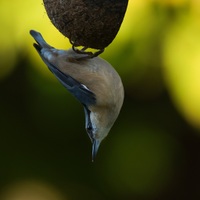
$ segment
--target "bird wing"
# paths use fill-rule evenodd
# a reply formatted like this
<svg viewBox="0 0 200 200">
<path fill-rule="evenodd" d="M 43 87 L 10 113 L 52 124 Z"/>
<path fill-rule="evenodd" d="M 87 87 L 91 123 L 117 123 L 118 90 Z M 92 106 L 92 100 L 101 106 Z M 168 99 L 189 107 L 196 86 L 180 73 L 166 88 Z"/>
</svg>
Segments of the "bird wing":
<svg viewBox="0 0 200 200">
<path fill-rule="evenodd" d="M 83 104 L 86 106 L 92 105 L 96 103 L 96 98 L 94 93 L 84 85 L 78 81 L 76 80 L 68 74 L 66 74 L 61 71 L 47 59 L 45 57 L 43 54 L 42 50 L 49 49 L 54 49 L 52 46 L 48 45 L 40 33 L 36 31 L 32 30 L 31 29 L 30 33 L 37 43 L 34 43 L 33 45 L 46 65 L 47 65 L 50 70 L 62 84 L 65 88 Z"/>
<path fill-rule="evenodd" d="M 57 68 L 53 65 L 51 63 L 45 62 L 50 70 L 56 77 L 67 90 L 74 96 L 83 104 L 87 106 L 94 104 L 95 104 L 96 100 L 95 94 L 84 85 L 82 84 L 78 81 L 73 78 L 69 75 L 65 74 L 62 72 Z"/>
</svg>

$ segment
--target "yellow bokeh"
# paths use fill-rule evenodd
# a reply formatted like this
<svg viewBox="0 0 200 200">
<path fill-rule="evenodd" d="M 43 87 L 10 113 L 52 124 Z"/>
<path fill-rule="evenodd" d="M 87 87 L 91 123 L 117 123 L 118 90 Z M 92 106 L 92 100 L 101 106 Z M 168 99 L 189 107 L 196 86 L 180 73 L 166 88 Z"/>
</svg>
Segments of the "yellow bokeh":
<svg viewBox="0 0 200 200">
<path fill-rule="evenodd" d="M 0 27 L 1 25 L 0 38 L 1 45 L 0 52 L 1 61 L 0 68 L 0 79 L 4 78 L 9 75 L 16 65 L 17 57 L 20 53 L 26 53 L 30 51 L 32 56 L 32 61 L 36 63 L 36 68 L 40 62 L 41 65 L 41 61 L 36 53 L 32 47 L 33 40 L 29 34 L 30 29 L 34 29 L 40 32 L 44 35 L 46 40 L 53 46 L 55 45 L 59 48 L 64 48 L 66 49 L 70 47 L 68 39 L 61 35 L 57 29 L 52 25 L 49 19 L 46 14 L 43 4 L 41 0 L 36 1 L 32 0 L 26 1 L 21 0 L 17 1 L 0 1 Z M 45 73 L 48 71 L 42 69 L 38 67 L 40 71 Z"/>
<path fill-rule="evenodd" d="M 177 107 L 183 114 L 188 121 L 195 126 L 200 128 L 200 45 L 199 47 L 200 39 L 200 28 L 198 20 L 190 16 L 182 17 L 172 28 L 167 37 L 166 40 L 164 52 L 165 57 L 165 76 L 168 87 L 172 97 Z"/>
<path fill-rule="evenodd" d="M 0 196 L 1 200 L 65 200 L 63 199 L 67 200 L 69 198 L 63 197 L 65 196 L 61 194 L 61 192 L 49 184 L 38 181 L 28 180 L 23 180 L 25 181 L 20 181 L 10 185 L 5 188 L 4 188 L 3 192 L 1 192 Z"/>
</svg>

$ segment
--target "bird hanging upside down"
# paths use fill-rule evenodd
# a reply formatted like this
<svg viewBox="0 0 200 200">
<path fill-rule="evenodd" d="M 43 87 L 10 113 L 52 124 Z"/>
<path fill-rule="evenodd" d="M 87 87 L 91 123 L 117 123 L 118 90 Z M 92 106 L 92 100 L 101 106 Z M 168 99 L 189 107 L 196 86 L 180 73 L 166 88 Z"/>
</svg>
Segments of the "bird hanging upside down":
<svg viewBox="0 0 200 200">
<path fill-rule="evenodd" d="M 118 116 L 122 106 L 124 97 L 124 91 L 122 82 L 120 77 L 113 67 L 106 61 L 98 57 L 91 59 L 80 59 L 86 56 L 78 54 L 71 49 L 67 50 L 58 50 L 47 44 L 40 33 L 33 30 L 31 30 L 30 33 L 35 40 L 34 46 L 37 51 L 46 65 L 47 65 L 49 69 L 69 92 L 83 105 L 85 113 L 85 127 L 89 137 L 92 143 L 92 160 L 94 160 L 101 142 L 107 135 L 114 123 Z"/>
</svg>

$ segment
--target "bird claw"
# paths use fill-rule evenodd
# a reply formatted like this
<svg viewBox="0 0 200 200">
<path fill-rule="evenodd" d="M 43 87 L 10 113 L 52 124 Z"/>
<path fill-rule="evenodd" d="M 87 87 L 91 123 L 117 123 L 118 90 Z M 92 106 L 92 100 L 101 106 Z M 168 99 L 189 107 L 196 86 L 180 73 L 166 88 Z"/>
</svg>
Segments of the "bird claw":
<svg viewBox="0 0 200 200">
<path fill-rule="evenodd" d="M 81 54 L 85 54 L 86 56 L 80 58 L 77 60 L 81 60 L 84 59 L 97 57 L 99 55 L 104 52 L 104 49 L 100 49 L 100 50 L 94 53 L 90 52 L 86 52 L 86 51 L 88 48 L 89 47 L 84 47 L 80 50 L 75 47 L 73 43 L 72 45 L 72 48 L 76 53 Z"/>
</svg>

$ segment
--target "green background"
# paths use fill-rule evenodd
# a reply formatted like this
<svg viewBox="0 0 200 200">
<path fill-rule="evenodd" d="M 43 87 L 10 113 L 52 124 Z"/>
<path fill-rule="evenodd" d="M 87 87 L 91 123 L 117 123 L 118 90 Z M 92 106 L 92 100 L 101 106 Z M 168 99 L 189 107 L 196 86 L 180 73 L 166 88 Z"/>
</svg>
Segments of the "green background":
<svg viewBox="0 0 200 200">
<path fill-rule="evenodd" d="M 84 128 L 84 115 L 82 106 L 70 95 L 48 70 L 32 46 L 33 40 L 29 34 L 29 29 L 34 29 L 42 33 L 47 42 L 57 48 L 69 49 L 70 45 L 68 39 L 61 35 L 51 23 L 47 17 L 41 1 L 26 1 L 20 0 L 15 2 L 0 0 L 0 7 L 0 93 L 0 196 L 2 200 L 15 200 L 19 199 L 34 200 L 49 200 L 110 199 L 162 200 L 175 199 L 200 199 L 200 102 L 200 5 L 198 1 L 192 0 L 154 0 L 148 1 L 130 0 L 125 18 L 117 37 L 101 56 L 113 65 L 120 75 L 124 84 L 125 92 L 125 99 L 123 107 L 119 116 L 108 136 L 102 143 L 95 162 L 91 163 L 91 144 Z"/>
</svg>

